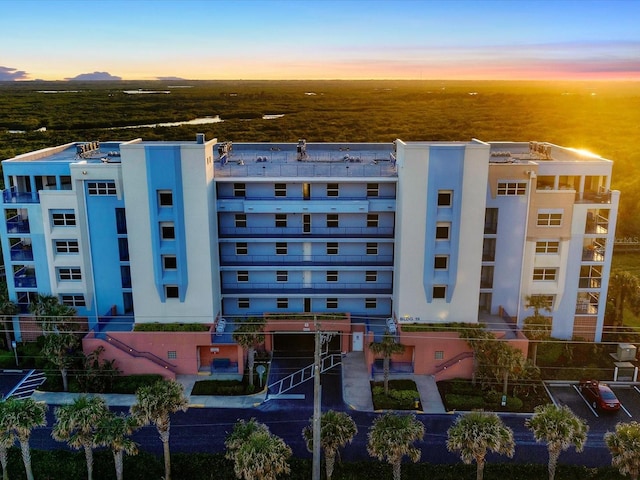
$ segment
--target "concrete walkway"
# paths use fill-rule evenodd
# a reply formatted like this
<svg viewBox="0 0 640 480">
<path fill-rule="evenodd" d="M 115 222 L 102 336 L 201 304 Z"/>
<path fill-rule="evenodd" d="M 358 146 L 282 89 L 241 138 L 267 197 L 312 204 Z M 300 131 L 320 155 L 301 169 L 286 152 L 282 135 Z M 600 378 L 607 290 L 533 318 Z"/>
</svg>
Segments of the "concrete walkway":
<svg viewBox="0 0 640 480">
<path fill-rule="evenodd" d="M 374 411 L 370 386 L 371 377 L 366 365 L 363 352 L 351 352 L 342 357 L 342 388 L 343 400 L 350 409 L 360 411 Z M 266 400 L 266 389 L 253 395 L 241 396 L 211 396 L 191 395 L 192 389 L 197 381 L 211 379 L 207 376 L 197 375 L 178 375 L 176 379 L 183 387 L 191 408 L 252 408 L 258 406 Z M 445 409 L 439 394 L 434 376 L 425 375 L 392 375 L 391 378 L 409 378 L 415 381 L 419 392 L 424 413 L 445 413 Z M 72 403 L 80 394 L 74 393 L 36 391 L 33 395 L 34 400 L 59 405 Z M 104 398 L 109 406 L 128 407 L 136 402 L 136 395 L 126 394 L 95 394 Z M 375 380 L 382 380 L 382 375 L 377 373 Z"/>
</svg>

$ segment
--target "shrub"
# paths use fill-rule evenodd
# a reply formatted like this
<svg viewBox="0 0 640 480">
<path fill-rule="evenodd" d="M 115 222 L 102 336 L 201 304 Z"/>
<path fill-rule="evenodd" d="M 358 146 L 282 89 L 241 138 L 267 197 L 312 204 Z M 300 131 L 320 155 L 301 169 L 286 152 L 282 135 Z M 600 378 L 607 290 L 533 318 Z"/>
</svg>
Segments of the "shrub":
<svg viewBox="0 0 640 480">
<path fill-rule="evenodd" d="M 242 381 L 236 380 L 204 380 L 202 381 L 197 381 L 194 386 L 191 392 L 191 395 L 243 395 L 246 393 L 245 389 L 245 385 Z"/>
<path fill-rule="evenodd" d="M 197 323 L 163 323 L 154 322 L 148 323 L 136 324 L 134 330 L 142 332 L 204 332 L 210 330 L 210 325 Z"/>
<path fill-rule="evenodd" d="M 132 375 L 116 377 L 113 381 L 113 384 L 111 393 L 126 394 L 134 394 L 139 387 L 151 385 L 164 378 L 158 374 L 141 374 L 139 375 Z"/>
<path fill-rule="evenodd" d="M 482 409 L 485 405 L 485 401 L 482 395 L 467 395 L 451 394 L 447 394 L 445 397 L 445 404 L 448 410 L 465 410 Z"/>
</svg>

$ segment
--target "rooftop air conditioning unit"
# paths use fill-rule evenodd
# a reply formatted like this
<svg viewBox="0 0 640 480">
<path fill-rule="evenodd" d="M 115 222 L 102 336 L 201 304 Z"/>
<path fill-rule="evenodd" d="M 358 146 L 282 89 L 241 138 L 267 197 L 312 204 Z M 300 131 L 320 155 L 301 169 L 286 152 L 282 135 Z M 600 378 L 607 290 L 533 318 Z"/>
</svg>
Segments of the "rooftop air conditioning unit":
<svg viewBox="0 0 640 480">
<path fill-rule="evenodd" d="M 636 358 L 636 346 L 632 344 L 624 343 L 620 343 L 622 344 L 618 344 L 617 351 L 617 355 L 618 361 L 634 361 Z"/>
</svg>

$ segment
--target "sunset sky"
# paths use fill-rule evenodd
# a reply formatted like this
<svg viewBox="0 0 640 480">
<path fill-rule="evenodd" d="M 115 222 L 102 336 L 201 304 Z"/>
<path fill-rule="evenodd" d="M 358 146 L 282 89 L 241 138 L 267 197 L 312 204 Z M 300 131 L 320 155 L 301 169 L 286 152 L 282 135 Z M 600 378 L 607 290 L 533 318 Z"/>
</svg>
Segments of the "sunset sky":
<svg viewBox="0 0 640 480">
<path fill-rule="evenodd" d="M 60 80 L 102 72 L 100 76 L 127 79 L 150 79 L 170 77 L 189 79 L 592 79 L 640 80 L 640 0 L 577 1 L 569 0 L 438 0 L 287 1 L 255 0 L 137 0 L 115 1 L 2 0 L 0 7 L 0 80 Z"/>
</svg>

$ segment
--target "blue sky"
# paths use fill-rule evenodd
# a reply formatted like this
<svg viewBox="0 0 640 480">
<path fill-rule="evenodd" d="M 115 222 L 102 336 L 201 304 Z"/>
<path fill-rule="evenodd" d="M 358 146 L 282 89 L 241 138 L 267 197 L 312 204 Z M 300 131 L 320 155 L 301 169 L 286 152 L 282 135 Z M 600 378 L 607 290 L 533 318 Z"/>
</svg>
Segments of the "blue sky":
<svg viewBox="0 0 640 480">
<path fill-rule="evenodd" d="M 256 0 L 154 0 L 107 1 L 3 0 L 0 4 L 0 80 L 65 79 L 95 72 L 125 79 L 152 79 L 166 76 L 190 79 L 614 79 L 640 80 L 640 0 L 579 1 L 567 0 L 439 0 L 286 1 Z"/>
</svg>

